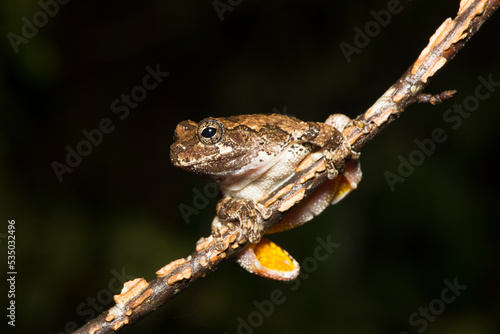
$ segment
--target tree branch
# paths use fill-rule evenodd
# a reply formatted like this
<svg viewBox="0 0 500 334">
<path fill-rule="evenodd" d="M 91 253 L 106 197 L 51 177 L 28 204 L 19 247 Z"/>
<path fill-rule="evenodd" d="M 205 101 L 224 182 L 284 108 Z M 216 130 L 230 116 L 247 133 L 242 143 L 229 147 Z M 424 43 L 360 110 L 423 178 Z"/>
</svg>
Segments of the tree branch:
<svg viewBox="0 0 500 334">
<path fill-rule="evenodd" d="M 356 118 L 353 125 L 346 128 L 343 132 L 354 150 L 358 151 L 387 125 L 396 119 L 407 107 L 416 102 L 436 104 L 451 97 L 455 91 L 448 91 L 435 95 L 421 93 L 435 73 L 451 60 L 481 26 L 499 7 L 500 0 L 462 0 L 456 17 L 446 19 L 430 39 L 429 43 L 412 66 L 364 113 Z M 157 272 L 158 277 L 150 282 L 140 278 L 125 283 L 122 293 L 114 297 L 117 304 L 72 333 L 111 333 L 118 330 L 123 330 L 135 323 L 199 280 L 217 269 L 223 262 L 232 257 L 244 248 L 246 244 L 236 243 L 236 232 L 225 231 L 224 238 L 227 246 L 224 251 L 216 251 L 212 236 L 200 239 L 197 243 L 195 251 L 187 257 L 173 261 Z M 279 190 L 259 202 L 273 212 L 271 218 L 263 222 L 264 232 L 281 220 L 283 214 L 310 194 L 327 179 L 324 161 L 321 159 L 308 165 L 303 164 L 290 181 Z"/>
</svg>

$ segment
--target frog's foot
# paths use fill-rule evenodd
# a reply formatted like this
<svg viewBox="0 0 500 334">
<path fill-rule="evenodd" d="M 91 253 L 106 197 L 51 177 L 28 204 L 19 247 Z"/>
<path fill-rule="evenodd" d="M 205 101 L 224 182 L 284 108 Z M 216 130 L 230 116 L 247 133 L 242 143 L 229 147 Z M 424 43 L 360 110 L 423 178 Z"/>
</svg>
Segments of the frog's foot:
<svg viewBox="0 0 500 334">
<path fill-rule="evenodd" d="M 326 165 L 326 169 L 328 174 L 328 179 L 335 179 L 338 175 L 343 173 L 345 169 L 346 160 L 351 154 L 351 148 L 348 142 L 343 138 L 335 143 L 335 146 L 331 147 L 325 146 L 324 149 L 324 157 Z"/>
<path fill-rule="evenodd" d="M 338 132 L 338 136 L 330 141 L 324 148 L 324 155 L 328 177 L 329 179 L 333 179 L 344 172 L 346 168 L 346 160 L 350 159 L 355 160 L 359 159 L 359 153 L 352 150 L 352 149 L 346 137 L 341 133 L 347 126 L 357 125 L 356 121 L 351 119 L 345 115 L 341 114 L 334 114 L 329 116 L 325 123 L 333 126 Z"/>
<path fill-rule="evenodd" d="M 295 279 L 298 276 L 300 268 L 296 260 L 291 257 L 288 253 L 277 245 L 266 238 L 262 238 L 258 244 L 250 244 L 237 255 L 237 262 L 245 269 L 250 272 L 258 275 L 264 277 L 277 280 L 288 281 Z"/>
<path fill-rule="evenodd" d="M 238 228 L 239 230 L 238 243 L 243 243 L 248 240 L 252 243 L 258 243 L 260 240 L 262 231 L 262 227 L 259 223 L 259 218 L 254 203 L 248 200 L 239 199 L 239 200 L 228 197 L 224 197 L 217 205 L 217 214 L 220 219 L 215 225 L 216 219 L 212 225 L 212 230 L 216 244 L 218 245 L 223 238 L 221 231 L 224 226 L 233 230 L 237 227 L 231 222 L 239 222 Z"/>
<path fill-rule="evenodd" d="M 220 251 L 224 251 L 229 245 L 228 236 L 234 233 L 237 228 L 233 223 L 229 222 L 222 222 L 217 215 L 212 222 L 212 236 L 214 240 L 216 250 Z"/>
</svg>

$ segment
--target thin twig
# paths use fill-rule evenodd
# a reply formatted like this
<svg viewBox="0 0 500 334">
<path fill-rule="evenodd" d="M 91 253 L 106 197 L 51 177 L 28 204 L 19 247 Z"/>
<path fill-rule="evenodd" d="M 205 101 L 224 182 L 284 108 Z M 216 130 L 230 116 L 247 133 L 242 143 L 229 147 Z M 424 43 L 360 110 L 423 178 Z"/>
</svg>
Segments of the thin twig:
<svg viewBox="0 0 500 334">
<path fill-rule="evenodd" d="M 354 150 L 359 152 L 363 146 L 382 130 L 385 126 L 394 120 L 410 105 L 417 102 L 439 103 L 453 95 L 454 91 L 447 91 L 437 95 L 423 94 L 423 90 L 437 71 L 452 59 L 481 26 L 498 8 L 500 0 L 462 0 L 456 19 L 447 18 L 430 39 L 428 46 L 424 49 L 414 64 L 366 112 L 358 116 L 353 125 L 347 128 L 343 132 Z M 226 233 L 225 237 L 227 248 L 222 252 L 216 250 L 211 236 L 198 241 L 195 251 L 187 257 L 172 262 L 157 272 L 158 277 L 148 283 L 142 278 L 127 282 L 120 295 L 115 296 L 116 305 L 100 314 L 100 315 L 72 333 L 109 333 L 126 329 L 211 272 L 216 270 L 222 263 L 236 254 L 244 248 L 246 244 L 238 244 L 235 240 L 237 235 Z M 272 216 L 264 222 L 264 232 L 280 220 L 284 212 L 304 199 L 327 179 L 322 158 L 310 166 L 300 171 L 285 185 L 279 190 L 260 202 L 273 212 Z"/>
</svg>

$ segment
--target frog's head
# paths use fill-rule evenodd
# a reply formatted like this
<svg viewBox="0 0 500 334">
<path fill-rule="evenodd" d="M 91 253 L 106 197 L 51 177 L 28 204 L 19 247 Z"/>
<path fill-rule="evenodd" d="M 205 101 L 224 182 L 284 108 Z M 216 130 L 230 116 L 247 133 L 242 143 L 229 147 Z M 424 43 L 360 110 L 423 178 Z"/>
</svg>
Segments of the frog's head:
<svg viewBox="0 0 500 334">
<path fill-rule="evenodd" d="M 225 176 L 244 175 L 260 169 L 269 163 L 288 145 L 290 138 L 289 134 L 281 130 L 264 115 L 241 115 L 224 118 L 207 118 L 197 123 L 189 120 L 179 123 L 175 130 L 174 138 L 175 142 L 171 145 L 171 160 L 174 165 L 195 173 L 211 176 L 215 178 L 224 178 Z"/>
<path fill-rule="evenodd" d="M 171 161 L 174 165 L 195 173 L 217 177 L 232 174 L 241 169 L 247 158 L 254 152 L 255 138 L 250 131 L 245 131 L 243 128 L 233 127 L 234 123 L 226 118 L 207 118 L 197 123 L 190 120 L 180 122 L 175 129 L 174 138 L 175 142 L 171 145 L 170 150 Z"/>
</svg>

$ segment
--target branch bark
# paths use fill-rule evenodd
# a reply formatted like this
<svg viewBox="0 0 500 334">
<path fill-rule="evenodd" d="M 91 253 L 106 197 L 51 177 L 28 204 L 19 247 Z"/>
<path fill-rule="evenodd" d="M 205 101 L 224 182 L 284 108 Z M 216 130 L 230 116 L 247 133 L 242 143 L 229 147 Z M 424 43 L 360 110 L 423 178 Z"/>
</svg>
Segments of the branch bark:
<svg viewBox="0 0 500 334">
<path fill-rule="evenodd" d="M 343 132 L 354 150 L 358 152 L 387 125 L 396 119 L 407 107 L 416 102 L 426 102 L 436 104 L 452 96 L 455 91 L 448 91 L 436 95 L 424 94 L 423 90 L 437 71 L 452 59 L 481 26 L 499 8 L 500 0 L 462 0 L 456 17 L 446 19 L 430 39 L 429 43 L 412 66 L 364 113 L 357 117 L 353 125 L 347 128 Z M 199 239 L 195 251 L 185 258 L 176 260 L 157 271 L 158 277 L 150 282 L 140 278 L 125 283 L 122 293 L 114 297 L 117 304 L 72 333 L 110 333 L 123 330 L 140 320 L 208 274 L 216 270 L 221 264 L 241 251 L 247 244 L 237 244 L 235 232 L 224 234 L 227 247 L 223 252 L 216 250 L 211 236 Z M 285 212 L 305 198 L 327 179 L 323 158 L 299 171 L 286 185 L 260 202 L 273 212 L 272 217 L 263 222 L 265 231 L 277 223 Z"/>
</svg>

